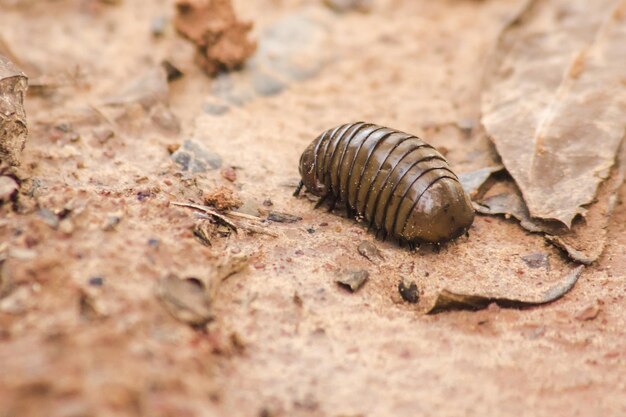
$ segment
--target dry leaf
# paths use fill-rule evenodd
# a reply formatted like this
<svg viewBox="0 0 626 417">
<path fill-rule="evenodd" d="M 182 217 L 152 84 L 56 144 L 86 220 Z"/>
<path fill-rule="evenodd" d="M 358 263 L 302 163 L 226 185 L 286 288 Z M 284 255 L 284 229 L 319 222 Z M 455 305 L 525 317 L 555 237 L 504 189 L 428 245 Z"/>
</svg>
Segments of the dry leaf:
<svg viewBox="0 0 626 417">
<path fill-rule="evenodd" d="M 525 297 L 519 298 L 497 291 L 491 293 L 471 294 L 453 292 L 446 289 L 442 290 L 437 296 L 432 306 L 427 310 L 427 314 L 432 314 L 452 310 L 458 310 L 465 309 L 476 310 L 484 308 L 494 302 L 503 307 L 512 307 L 517 308 L 548 303 L 558 299 L 571 290 L 577 281 L 584 267 L 580 265 L 564 276 L 562 280 L 546 290 L 531 297 Z"/>
<path fill-rule="evenodd" d="M 210 272 L 182 279 L 174 274 L 168 274 L 160 280 L 157 290 L 159 298 L 169 313 L 176 318 L 193 326 L 203 326 L 213 318 L 211 307 L 221 282 L 233 274 L 244 269 L 248 263 L 248 258 L 244 255 L 237 255 L 228 258 L 219 264 L 202 268 Z"/>
<path fill-rule="evenodd" d="M 459 175 L 459 180 L 466 193 L 473 199 L 477 196 L 487 181 L 493 174 L 501 171 L 504 169 L 504 165 L 494 165 Z"/>
<path fill-rule="evenodd" d="M 505 166 L 518 185 L 532 217 L 558 220 L 569 227 L 575 216 L 585 211 L 583 206 L 592 202 L 600 183 L 608 176 L 623 136 L 626 123 L 626 89 L 623 84 L 626 77 L 626 22 L 626 1 L 604 0 L 594 1 L 580 0 L 530 1 L 528 8 L 502 32 L 492 67 L 486 74 L 486 88 L 482 100 L 483 124 L 494 142 Z"/>
<path fill-rule="evenodd" d="M 485 214 L 502 214 L 513 217 L 520 221 L 520 225 L 529 231 L 545 233 L 545 237 L 549 242 L 566 251 L 573 260 L 588 265 L 597 260 L 603 251 L 606 244 L 608 224 L 617 200 L 616 194 L 626 178 L 626 146 L 621 146 L 618 157 L 618 165 L 613 169 L 610 178 L 599 187 L 596 201 L 587 211 L 584 217 L 575 219 L 570 229 L 557 222 L 549 222 L 531 218 L 520 194 L 519 190 L 512 181 L 506 181 L 496 185 L 480 203 L 475 205 L 477 212 Z"/>
<path fill-rule="evenodd" d="M 0 161 L 4 161 L 11 165 L 18 166 L 21 153 L 25 145 L 27 134 L 26 116 L 23 103 L 28 84 L 28 77 L 10 61 L 0 54 Z"/>
</svg>

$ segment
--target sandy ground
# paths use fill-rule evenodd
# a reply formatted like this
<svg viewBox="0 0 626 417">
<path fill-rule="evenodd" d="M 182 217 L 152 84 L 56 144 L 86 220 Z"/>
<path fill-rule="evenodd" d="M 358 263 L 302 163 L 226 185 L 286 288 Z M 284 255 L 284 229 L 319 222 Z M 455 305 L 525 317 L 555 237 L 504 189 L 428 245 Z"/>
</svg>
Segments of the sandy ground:
<svg viewBox="0 0 626 417">
<path fill-rule="evenodd" d="M 263 79 L 249 91 L 248 80 L 259 74 L 249 69 L 230 78 L 234 85 L 221 95 L 215 88 L 225 79 L 211 81 L 193 64 L 193 48 L 167 25 L 159 39 L 150 34 L 155 19 L 175 13 L 170 1 L 103 3 L 70 0 L 51 2 L 1 2 L 0 32 L 15 54 L 46 75 L 62 81 L 62 86 L 26 98 L 31 133 L 19 172 L 24 181 L 18 204 L 0 207 L 0 248 L 7 256 L 1 275 L 12 291 L 0 295 L 0 416 L 148 415 L 153 416 L 417 416 L 425 415 L 614 416 L 626 414 L 626 317 L 624 313 L 626 256 L 626 187 L 622 191 L 609 230 L 609 245 L 599 261 L 586 269 L 573 290 L 551 305 L 510 310 L 493 305 L 479 312 L 460 311 L 427 316 L 416 306 L 403 302 L 397 291 L 398 279 L 409 276 L 426 288 L 447 266 L 427 249 L 412 253 L 392 242 L 377 242 L 356 222 L 314 207 L 307 197 L 292 198 L 299 154 L 319 132 L 341 123 L 362 119 L 419 134 L 446 152 L 452 166 L 461 173 L 485 166 L 493 157 L 478 126 L 482 68 L 500 29 L 523 3 L 519 1 L 377 1 L 368 13 L 335 14 L 316 1 L 263 0 L 234 3 L 240 17 L 254 22 L 253 37 L 263 40 L 271 28 L 282 28 L 274 38 L 279 56 L 293 58 L 295 68 L 272 68 L 282 87 Z M 220 185 L 232 189 L 246 203 L 242 209 L 252 213 L 270 198 L 271 209 L 303 217 L 296 224 L 272 223 L 266 227 L 278 237 L 243 234 L 212 238 L 212 247 L 202 246 L 191 231 L 200 220 L 192 210 L 171 206 L 171 201 L 197 201 Z M 203 330 L 196 330 L 170 316 L 156 296 L 158 280 L 169 272 L 182 276 L 202 276 L 228 254 L 250 254 L 250 267 L 223 282 L 211 308 L 216 318 Z M 169 105 L 181 128 L 168 122 L 166 105 L 113 107 L 102 104 L 167 57 L 186 74 L 169 85 Z M 548 251 L 556 264 L 567 262 L 560 253 L 506 219 L 478 216 L 469 236 L 454 245 L 470 245 L 479 237 L 486 238 L 496 254 L 507 240 L 519 242 L 527 252 Z M 221 157 L 222 168 L 193 174 L 181 171 L 168 152 L 190 138 Z M 354 295 L 335 285 L 335 273 L 346 267 L 369 270 L 370 280 Z M 370 263 L 355 250 L 361 240 L 374 241 L 387 259 L 381 267 Z M 234 166 L 235 182 L 221 175 Z M 40 211 L 43 207 L 57 214 L 52 220 Z M 463 271 L 449 269 L 461 281 Z M 226 101 L 227 111 L 214 111 Z M 470 135 L 461 127 L 475 126 Z"/>
</svg>

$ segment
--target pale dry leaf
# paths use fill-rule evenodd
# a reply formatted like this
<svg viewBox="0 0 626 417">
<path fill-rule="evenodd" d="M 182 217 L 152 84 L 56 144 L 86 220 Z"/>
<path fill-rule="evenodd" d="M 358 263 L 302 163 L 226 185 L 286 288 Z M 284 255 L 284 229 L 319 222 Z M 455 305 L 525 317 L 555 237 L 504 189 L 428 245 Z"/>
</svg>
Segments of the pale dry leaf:
<svg viewBox="0 0 626 417">
<path fill-rule="evenodd" d="M 463 310 L 465 309 L 476 310 L 484 308 L 494 302 L 503 307 L 507 307 L 518 308 L 544 304 L 554 301 L 560 298 L 572 289 L 580 276 L 584 267 L 578 266 L 565 275 L 563 279 L 547 289 L 531 297 L 523 297 L 519 298 L 495 291 L 491 294 L 487 293 L 471 294 L 454 292 L 446 289 L 442 290 L 437 296 L 432 306 L 428 309 L 427 314 L 432 314 L 452 310 Z"/>
<path fill-rule="evenodd" d="M 476 212 L 494 215 L 500 214 L 517 219 L 522 227 L 529 231 L 537 233 L 545 233 L 546 240 L 565 251 L 572 260 L 588 265 L 596 261 L 602 253 L 607 242 L 607 227 L 617 201 L 617 194 L 626 177 L 626 144 L 621 146 L 616 164 L 608 180 L 601 184 L 596 197 L 596 201 L 587 211 L 583 217 L 574 220 L 570 229 L 558 222 L 551 222 L 531 218 L 521 196 L 520 191 L 512 181 L 502 181 L 489 190 L 488 195 L 475 206 Z"/>
<path fill-rule="evenodd" d="M 27 134 L 26 114 L 23 106 L 24 98 L 28 85 L 28 79 L 25 74 L 10 61 L 0 54 L 0 161 L 4 161 L 11 165 L 19 165 L 21 153 L 25 145 Z"/>
<path fill-rule="evenodd" d="M 483 124 L 495 144 L 505 166 L 518 185 L 532 217 L 557 220 L 569 227 L 575 216 L 585 212 L 583 206 L 593 201 L 599 185 L 609 174 L 626 126 L 626 64 L 626 22 L 626 1 L 602 0 L 591 2 L 584 0 L 536 0 L 529 3 L 529 7 L 502 32 L 491 69 L 486 72 L 486 86 L 482 102 Z"/>
</svg>

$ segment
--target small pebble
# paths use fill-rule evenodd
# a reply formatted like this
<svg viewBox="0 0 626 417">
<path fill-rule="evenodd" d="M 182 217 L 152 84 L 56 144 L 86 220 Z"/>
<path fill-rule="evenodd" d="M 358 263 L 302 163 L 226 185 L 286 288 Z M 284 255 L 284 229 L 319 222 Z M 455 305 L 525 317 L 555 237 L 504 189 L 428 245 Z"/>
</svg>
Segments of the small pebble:
<svg viewBox="0 0 626 417">
<path fill-rule="evenodd" d="M 399 282 L 398 287 L 399 292 L 402 298 L 409 303 L 414 304 L 419 301 L 419 293 L 417 285 L 414 281 L 409 282 L 403 279 Z"/>
<path fill-rule="evenodd" d="M 121 221 L 121 217 L 116 215 L 112 215 L 108 216 L 103 225 L 102 229 L 105 231 L 113 231 L 120 222 Z"/>
<path fill-rule="evenodd" d="M 166 16 L 158 16 L 152 20 L 150 26 L 150 30 L 153 36 L 156 37 L 160 37 L 164 34 L 168 24 L 168 20 Z"/>
<path fill-rule="evenodd" d="M 192 173 L 200 173 L 215 169 L 220 168 L 222 164 L 222 158 L 216 153 L 208 151 L 202 144 L 194 140 L 186 140 L 181 147 L 176 150 L 171 156 L 172 160 L 178 164 L 182 171 L 189 171 Z"/>
<path fill-rule="evenodd" d="M 346 289 L 352 292 L 356 292 L 364 285 L 368 278 L 369 274 L 367 270 L 358 270 L 354 271 L 350 271 L 344 272 L 336 279 L 337 284 Z"/>
<path fill-rule="evenodd" d="M 580 321 L 589 321 L 594 319 L 599 315 L 600 311 L 600 307 L 595 303 L 585 307 L 576 314 L 575 318 Z"/>
<path fill-rule="evenodd" d="M 169 61 L 165 60 L 161 62 L 161 66 L 165 69 L 167 76 L 167 81 L 169 82 L 174 81 L 184 76 L 183 72 Z"/>
<path fill-rule="evenodd" d="M 549 270 L 549 261 L 547 253 L 535 252 L 537 253 L 532 253 L 521 256 L 521 258 L 528 267 L 533 269 L 542 267 Z"/>
<path fill-rule="evenodd" d="M 89 285 L 99 287 L 103 285 L 104 283 L 104 278 L 99 276 L 94 276 L 96 277 L 90 277 L 88 281 Z"/>
<path fill-rule="evenodd" d="M 273 201 L 272 203 L 271 199 L 267 199 L 265 200 L 264 200 L 262 204 L 264 205 L 262 206 L 269 207 L 273 206 Z"/>
<path fill-rule="evenodd" d="M 221 172 L 222 177 L 231 182 L 235 182 L 237 178 L 237 174 L 234 168 L 232 167 L 228 167 L 224 169 Z"/>
<path fill-rule="evenodd" d="M 41 208 L 37 211 L 37 215 L 49 226 L 54 229 L 58 229 L 59 225 L 59 219 L 57 215 L 49 209 L 45 208 Z"/>
</svg>

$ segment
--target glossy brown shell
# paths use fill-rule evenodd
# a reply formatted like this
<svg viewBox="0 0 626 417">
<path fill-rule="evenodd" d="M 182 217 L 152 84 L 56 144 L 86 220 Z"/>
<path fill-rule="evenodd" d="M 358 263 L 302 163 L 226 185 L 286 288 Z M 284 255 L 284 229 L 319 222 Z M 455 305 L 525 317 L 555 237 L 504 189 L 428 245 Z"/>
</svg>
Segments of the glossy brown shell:
<svg viewBox="0 0 626 417">
<path fill-rule="evenodd" d="M 443 156 L 434 148 L 417 137 L 392 129 L 362 122 L 340 125 L 324 132 L 312 142 L 302 154 L 299 166 L 302 182 L 309 192 L 345 206 L 351 216 L 365 219 L 370 225 L 385 234 L 407 242 L 427 242 L 438 243 L 457 237 L 466 231 L 473 222 L 474 212 L 469 198 Z"/>
</svg>

